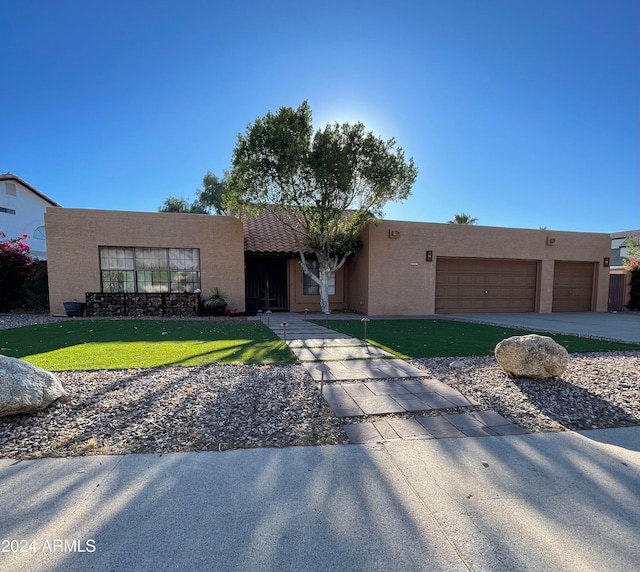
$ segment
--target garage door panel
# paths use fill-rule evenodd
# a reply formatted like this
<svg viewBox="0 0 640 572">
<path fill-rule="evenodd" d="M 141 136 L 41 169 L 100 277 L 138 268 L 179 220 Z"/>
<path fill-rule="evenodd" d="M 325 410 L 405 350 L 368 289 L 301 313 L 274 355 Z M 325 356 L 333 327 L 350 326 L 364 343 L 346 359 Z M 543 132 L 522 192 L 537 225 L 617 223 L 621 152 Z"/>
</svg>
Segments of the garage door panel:
<svg viewBox="0 0 640 572">
<path fill-rule="evenodd" d="M 436 313 L 513 312 L 535 312 L 537 274 L 537 261 L 519 261 L 503 259 L 480 259 L 440 258 L 436 262 Z"/>
<path fill-rule="evenodd" d="M 554 268 L 554 278 L 552 312 L 588 312 L 592 310 L 593 292 L 593 285 L 595 265 L 591 262 L 574 262 L 556 261 Z"/>
</svg>

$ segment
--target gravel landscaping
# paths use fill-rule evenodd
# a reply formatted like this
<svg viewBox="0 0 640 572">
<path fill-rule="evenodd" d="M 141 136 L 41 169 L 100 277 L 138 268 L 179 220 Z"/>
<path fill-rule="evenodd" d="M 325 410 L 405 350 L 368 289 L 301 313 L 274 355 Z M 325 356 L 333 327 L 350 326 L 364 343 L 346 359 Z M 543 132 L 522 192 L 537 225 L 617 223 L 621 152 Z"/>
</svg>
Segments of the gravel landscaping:
<svg viewBox="0 0 640 572">
<path fill-rule="evenodd" d="M 307 372 L 299 365 L 250 366 L 214 364 L 196 367 L 171 367 L 135 370 L 62 372 L 58 374 L 70 394 L 37 414 L 0 418 L 0 457 L 22 459 L 51 456 L 216 450 L 256 447 L 334 444 L 347 442 L 340 420 L 335 417 Z M 640 424 L 640 352 L 618 352 L 602 354 L 572 354 L 570 367 L 562 379 L 550 381 L 514 380 L 506 378 L 493 357 L 459 358 L 463 366 L 456 368 L 450 366 L 454 358 L 411 359 L 413 364 L 425 370 L 425 376 L 437 378 L 531 431 L 558 431 L 573 429 L 614 427 Z M 55 320 L 46 316 L 0 315 L 0 329 Z"/>
</svg>

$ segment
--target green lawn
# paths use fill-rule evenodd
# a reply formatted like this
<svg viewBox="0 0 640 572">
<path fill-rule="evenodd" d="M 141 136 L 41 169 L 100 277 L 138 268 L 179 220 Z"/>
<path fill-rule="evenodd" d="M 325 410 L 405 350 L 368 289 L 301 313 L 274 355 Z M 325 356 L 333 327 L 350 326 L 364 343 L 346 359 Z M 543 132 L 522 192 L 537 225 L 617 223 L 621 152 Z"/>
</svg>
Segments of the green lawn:
<svg viewBox="0 0 640 572">
<path fill-rule="evenodd" d="M 444 320 L 422 319 L 391 319 L 389 320 L 370 320 L 367 325 L 367 338 L 369 342 L 403 358 L 468 356 L 492 354 L 497 343 L 507 337 L 537 332 L 520 330 L 503 327 Z M 573 353 L 588 352 L 601 352 L 619 350 L 640 350 L 640 346 L 572 336 L 539 332 L 550 337 Z M 363 337 L 363 323 L 359 320 L 329 320 L 327 325 L 336 331 L 358 338 Z M 319 325 L 325 325 L 325 321 L 317 321 Z"/>
<path fill-rule="evenodd" d="M 28 326 L 0 331 L 0 354 L 20 358 L 51 371 L 144 368 L 164 366 L 195 366 L 214 362 L 251 364 L 258 363 L 292 362 L 296 359 L 282 341 L 260 322 L 239 321 L 235 323 L 188 320 L 95 320 L 84 319 L 41 325 Z"/>
</svg>

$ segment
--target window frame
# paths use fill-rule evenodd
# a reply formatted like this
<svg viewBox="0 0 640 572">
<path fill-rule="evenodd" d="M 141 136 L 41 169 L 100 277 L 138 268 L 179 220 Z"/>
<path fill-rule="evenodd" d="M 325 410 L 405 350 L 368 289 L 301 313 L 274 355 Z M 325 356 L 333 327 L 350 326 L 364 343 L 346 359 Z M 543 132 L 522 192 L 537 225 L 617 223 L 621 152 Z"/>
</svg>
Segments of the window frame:
<svg viewBox="0 0 640 572">
<path fill-rule="evenodd" d="M 302 289 L 303 295 L 308 295 L 319 296 L 319 286 L 308 274 L 303 271 L 303 280 Z M 336 274 L 335 272 L 329 280 L 328 289 L 328 295 L 331 296 L 335 295 L 336 291 Z M 309 270 L 313 272 L 315 276 L 318 276 L 317 272 L 319 267 L 317 259 L 306 260 Z"/>
<path fill-rule="evenodd" d="M 200 248 L 125 247 L 121 246 L 99 246 L 99 258 L 101 293 L 126 293 L 149 294 L 178 293 L 192 293 L 201 288 Z"/>
</svg>

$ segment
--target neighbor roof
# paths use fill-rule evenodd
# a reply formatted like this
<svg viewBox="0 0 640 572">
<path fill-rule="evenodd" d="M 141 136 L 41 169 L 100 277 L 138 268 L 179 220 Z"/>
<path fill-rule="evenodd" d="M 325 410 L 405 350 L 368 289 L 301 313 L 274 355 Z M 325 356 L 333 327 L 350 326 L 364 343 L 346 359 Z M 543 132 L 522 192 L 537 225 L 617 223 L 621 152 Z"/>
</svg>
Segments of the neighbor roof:
<svg viewBox="0 0 640 572">
<path fill-rule="evenodd" d="M 255 253 L 288 254 L 293 254 L 298 252 L 298 247 L 291 230 L 278 220 L 271 210 L 267 209 L 256 217 L 248 217 L 242 219 L 244 234 L 244 248 L 246 252 Z"/>
<path fill-rule="evenodd" d="M 53 206 L 60 207 L 61 205 L 56 202 L 16 175 L 12 173 L 8 172 L 4 174 L 0 174 L 0 181 L 15 181 L 19 183 L 46 201 Z"/>
</svg>

